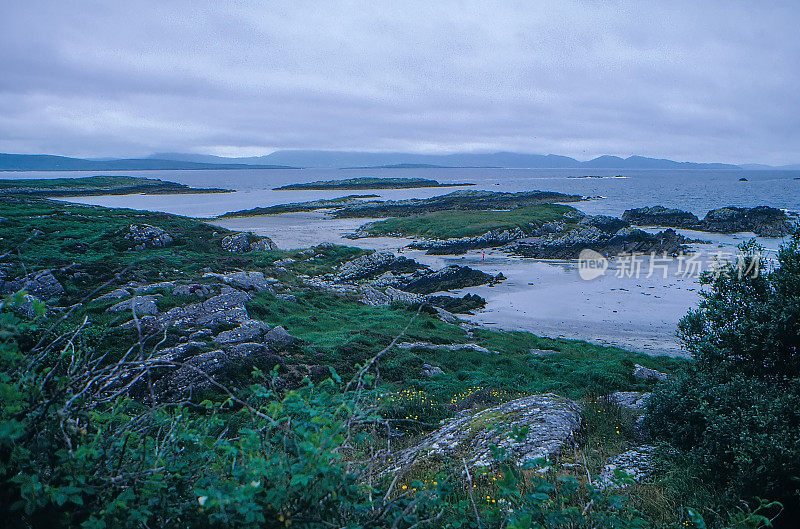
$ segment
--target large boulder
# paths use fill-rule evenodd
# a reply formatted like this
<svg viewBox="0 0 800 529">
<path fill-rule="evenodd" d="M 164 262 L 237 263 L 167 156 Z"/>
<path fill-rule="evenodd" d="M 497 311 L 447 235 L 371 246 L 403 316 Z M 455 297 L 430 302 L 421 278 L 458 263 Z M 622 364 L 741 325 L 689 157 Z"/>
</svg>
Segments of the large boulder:
<svg viewBox="0 0 800 529">
<path fill-rule="evenodd" d="M 130 225 L 127 233 L 124 238 L 132 243 L 132 248 L 136 250 L 142 250 L 146 248 L 161 248 L 169 246 L 174 242 L 173 237 L 162 228 L 146 224 L 139 225 Z"/>
<path fill-rule="evenodd" d="M 389 470 L 404 468 L 434 456 L 464 458 L 469 467 L 487 467 L 496 463 L 490 446 L 494 445 L 505 450 L 519 464 L 539 458 L 553 458 L 565 444 L 572 441 L 581 424 L 581 408 L 574 401 L 552 394 L 539 394 L 518 399 L 472 414 L 464 414 L 446 422 L 438 429 L 426 435 L 415 445 L 401 452 Z M 524 435 L 519 439 L 515 438 L 512 434 L 516 426 Z"/>
</svg>

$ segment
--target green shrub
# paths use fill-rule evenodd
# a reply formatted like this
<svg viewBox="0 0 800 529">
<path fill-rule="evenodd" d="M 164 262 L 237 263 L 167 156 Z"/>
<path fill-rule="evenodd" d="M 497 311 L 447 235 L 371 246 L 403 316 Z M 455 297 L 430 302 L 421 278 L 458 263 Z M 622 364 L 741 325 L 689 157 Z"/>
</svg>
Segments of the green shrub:
<svg viewBox="0 0 800 529">
<path fill-rule="evenodd" d="M 695 362 L 673 380 L 658 387 L 650 399 L 645 423 L 650 432 L 684 452 L 700 474 L 734 505 L 741 497 L 755 505 L 758 497 L 780 500 L 786 510 L 782 520 L 790 520 L 800 513 L 800 342 L 800 237 L 800 233 L 779 251 L 777 268 L 768 271 L 755 243 L 742 245 L 743 259 L 703 278 L 710 287 L 703 295 L 699 308 L 689 313 L 680 323 L 679 332 Z"/>
</svg>

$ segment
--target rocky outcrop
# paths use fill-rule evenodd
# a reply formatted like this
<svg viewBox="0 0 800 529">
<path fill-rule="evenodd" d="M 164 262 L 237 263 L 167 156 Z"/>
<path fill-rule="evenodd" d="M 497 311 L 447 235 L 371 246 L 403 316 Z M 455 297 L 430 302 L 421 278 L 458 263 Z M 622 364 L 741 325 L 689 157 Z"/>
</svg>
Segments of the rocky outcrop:
<svg viewBox="0 0 800 529">
<path fill-rule="evenodd" d="M 362 256 L 342 264 L 336 274 L 336 278 L 341 281 L 350 281 L 374 278 L 387 272 L 392 272 L 411 273 L 424 267 L 413 260 L 400 256 L 399 257 L 390 252 L 376 252 Z"/>
<path fill-rule="evenodd" d="M 520 464 L 540 458 L 548 459 L 556 456 L 564 445 L 572 441 L 574 435 L 581 425 L 581 410 L 578 404 L 568 399 L 552 394 L 542 394 L 521 398 L 475 413 L 466 413 L 447 421 L 438 429 L 424 436 L 413 446 L 401 452 L 389 470 L 407 468 L 418 462 L 422 463 L 430 457 L 457 455 L 459 461 L 462 456 L 469 467 L 487 467 L 496 463 L 491 447 L 496 446 L 507 451 L 508 455 Z M 515 428 L 524 434 L 515 438 L 512 434 Z"/>
<path fill-rule="evenodd" d="M 686 228 L 690 229 L 696 227 L 700 222 L 697 216 L 692 213 L 676 209 L 666 208 L 660 205 L 658 206 L 638 208 L 626 210 L 622 215 L 622 219 L 632 224 L 643 226 L 657 226 Z"/>
<path fill-rule="evenodd" d="M 741 232 L 752 232 L 759 236 L 770 237 L 779 237 L 788 235 L 793 232 L 795 225 L 784 211 L 779 209 L 765 206 L 750 208 L 727 207 L 709 211 L 700 224 L 699 229 L 706 231 L 726 233 Z"/>
<path fill-rule="evenodd" d="M 464 266 L 452 265 L 436 271 L 428 273 L 404 282 L 401 287 L 405 291 L 424 294 L 457 289 L 491 283 L 505 279 L 501 276 L 493 276 L 484 272 Z"/>
<path fill-rule="evenodd" d="M 222 280 L 225 283 L 244 290 L 251 290 L 259 292 L 271 290 L 270 285 L 278 281 L 271 278 L 266 278 L 262 272 L 256 271 L 239 271 L 222 274 L 216 273 L 205 273 L 202 278 L 214 278 Z"/>
<path fill-rule="evenodd" d="M 182 307 L 176 307 L 157 317 L 156 323 L 161 326 L 174 326 L 181 329 L 200 329 L 204 328 L 213 329 L 223 325 L 229 325 L 242 324 L 250 320 L 245 304 L 251 299 L 248 293 L 232 289 L 199 303 L 190 304 Z"/>
<path fill-rule="evenodd" d="M 655 446 L 649 445 L 641 445 L 632 448 L 608 460 L 601 472 L 598 484 L 600 488 L 622 488 L 628 485 L 630 481 L 639 482 L 651 475 L 654 469 L 654 460 Z"/>
<path fill-rule="evenodd" d="M 478 236 L 470 237 L 454 238 L 442 240 L 426 240 L 413 243 L 408 246 L 412 248 L 427 250 L 427 254 L 438 255 L 446 255 L 461 254 L 473 249 L 489 248 L 503 246 L 518 239 L 525 237 L 525 233 L 519 227 L 512 230 L 493 230 Z"/>
<path fill-rule="evenodd" d="M 221 332 L 213 338 L 214 342 L 222 345 L 261 341 L 264 336 L 271 328 L 264 323 L 256 320 L 251 320 L 243 323 L 237 328 Z"/>
<path fill-rule="evenodd" d="M 9 294 L 24 290 L 29 294 L 42 301 L 47 301 L 54 298 L 59 298 L 66 293 L 64 288 L 51 272 L 46 270 L 33 273 L 11 280 L 7 281 L 0 279 L 0 294 Z"/>
<path fill-rule="evenodd" d="M 146 224 L 139 225 L 130 225 L 127 233 L 124 237 L 126 240 L 130 241 L 134 250 L 142 250 L 148 248 L 163 248 L 172 245 L 174 241 L 173 237 L 162 228 Z"/>
<path fill-rule="evenodd" d="M 259 237 L 249 233 L 235 233 L 224 237 L 221 242 L 222 248 L 227 251 L 237 253 L 244 253 L 254 251 L 276 250 L 277 247 L 272 240 L 267 237 Z"/>
<path fill-rule="evenodd" d="M 691 213 L 675 209 L 670 209 L 658 206 L 627 210 L 623 215 L 623 219 L 640 226 L 666 226 L 712 232 L 725 233 L 752 232 L 759 236 L 770 237 L 781 237 L 791 234 L 796 227 L 796 223 L 782 210 L 766 206 L 761 206 L 750 208 L 735 207 L 731 206 L 712 210 L 701 220 Z"/>
<path fill-rule="evenodd" d="M 543 259 L 577 259 L 583 249 L 591 249 L 605 256 L 635 253 L 647 254 L 651 253 L 673 255 L 685 252 L 688 248 L 689 240 L 670 229 L 654 234 L 629 227 L 625 221 L 611 217 L 600 216 L 583 218 L 574 229 L 561 233 L 553 233 L 519 240 L 512 248 L 512 253 L 528 257 Z"/>
</svg>

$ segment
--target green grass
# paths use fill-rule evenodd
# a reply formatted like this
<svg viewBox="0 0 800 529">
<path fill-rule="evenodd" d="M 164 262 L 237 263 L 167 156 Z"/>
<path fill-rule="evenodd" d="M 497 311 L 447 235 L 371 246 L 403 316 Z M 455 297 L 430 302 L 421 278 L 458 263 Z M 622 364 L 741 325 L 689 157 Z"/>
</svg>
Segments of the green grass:
<svg viewBox="0 0 800 529">
<path fill-rule="evenodd" d="M 202 189 L 192 188 L 184 184 L 142 177 L 120 176 L 92 176 L 77 178 L 31 179 L 20 179 L 0 180 L 0 194 L 31 196 L 76 196 L 141 193 L 146 194 L 169 194 L 223 192 L 229 192 L 229 190 L 212 188 L 208 189 Z"/>
<path fill-rule="evenodd" d="M 513 209 L 509 211 L 451 210 L 438 211 L 407 217 L 392 218 L 367 225 L 366 230 L 371 236 L 383 236 L 391 234 L 432 239 L 442 239 L 477 236 L 498 229 L 520 229 L 528 234 L 532 228 L 551 221 L 564 220 L 569 224 L 574 223 L 574 219 L 565 217 L 566 214 L 575 213 L 576 209 L 569 206 L 557 204 L 541 204 Z"/>
<path fill-rule="evenodd" d="M 307 183 L 301 183 L 286 185 L 274 189 L 277 190 L 320 190 L 343 189 L 399 189 L 408 188 L 441 187 L 470 186 L 476 184 L 466 183 L 441 183 L 435 180 L 420 178 L 391 178 L 363 177 L 338 180 L 319 181 Z"/>
</svg>

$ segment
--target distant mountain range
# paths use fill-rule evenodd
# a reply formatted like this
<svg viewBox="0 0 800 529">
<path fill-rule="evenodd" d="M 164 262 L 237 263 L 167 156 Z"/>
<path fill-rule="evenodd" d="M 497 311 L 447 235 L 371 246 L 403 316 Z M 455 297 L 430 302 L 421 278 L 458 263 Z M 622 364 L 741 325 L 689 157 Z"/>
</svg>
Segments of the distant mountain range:
<svg viewBox="0 0 800 529">
<path fill-rule="evenodd" d="M 109 171 L 132 170 L 253 169 L 330 168 L 443 168 L 449 167 L 474 168 L 556 168 L 579 169 L 631 169 L 754 170 L 765 169 L 800 170 L 800 164 L 776 167 L 760 164 L 735 165 L 731 164 L 683 162 L 639 156 L 622 157 L 606 155 L 583 162 L 570 157 L 550 154 L 544 155 L 503 152 L 479 154 L 471 153 L 461 153 L 441 155 L 386 152 L 388 153 L 309 150 L 280 150 L 264 156 L 232 158 L 198 154 L 176 153 L 158 153 L 145 158 L 127 159 L 85 159 L 46 155 L 0 154 L 0 171 Z"/>
<path fill-rule="evenodd" d="M 217 162 L 211 163 L 159 158 L 95 160 L 48 155 L 38 155 L 6 154 L 0 153 L 0 171 L 110 171 L 133 170 L 187 170 L 210 169 L 247 169 L 258 168 L 265 169 L 290 168 L 285 166 L 245 164 L 239 163 Z"/>
<path fill-rule="evenodd" d="M 483 153 L 461 153 L 441 155 L 386 152 L 388 153 L 306 150 L 280 150 L 265 156 L 242 158 L 226 158 L 205 155 L 174 153 L 159 153 L 152 156 L 156 158 L 209 163 L 265 163 L 304 167 L 331 168 L 400 168 L 433 167 L 565 168 L 628 169 L 740 169 L 732 164 L 679 162 L 670 160 L 633 156 L 626 158 L 614 156 L 602 156 L 586 162 L 582 162 L 570 157 L 551 154 L 545 155 L 515 153 L 511 152 Z"/>
</svg>

